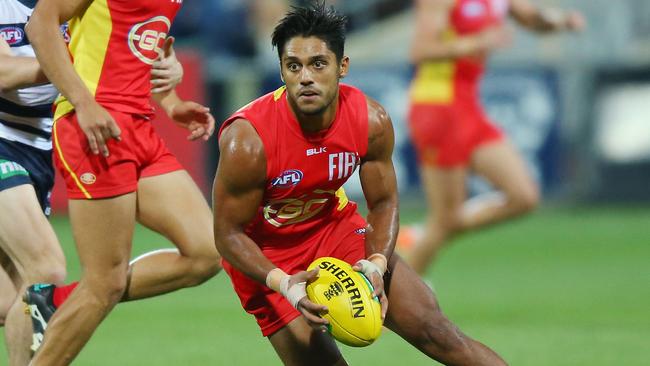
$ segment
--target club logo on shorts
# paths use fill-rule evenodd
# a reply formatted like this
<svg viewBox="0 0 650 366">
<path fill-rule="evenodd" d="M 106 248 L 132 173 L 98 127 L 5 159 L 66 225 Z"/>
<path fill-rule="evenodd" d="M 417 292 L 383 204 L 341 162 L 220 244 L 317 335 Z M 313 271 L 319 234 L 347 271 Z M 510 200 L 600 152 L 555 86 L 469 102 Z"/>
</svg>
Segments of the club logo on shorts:
<svg viewBox="0 0 650 366">
<path fill-rule="evenodd" d="M 25 33 L 23 29 L 17 26 L 8 26 L 6 27 L 0 28 L 0 37 L 10 45 L 8 46 L 16 45 L 22 42 L 25 37 Z"/>
<path fill-rule="evenodd" d="M 150 65 L 158 58 L 162 46 L 167 36 L 171 23 L 167 17 L 163 16 L 157 16 L 146 21 L 133 26 L 130 31 L 128 37 L 129 48 L 136 57 L 144 63 Z"/>
<path fill-rule="evenodd" d="M 291 170 L 286 170 L 279 176 L 273 179 L 272 183 L 272 187 L 281 188 L 289 188 L 298 184 L 303 178 L 303 172 L 299 170 L 295 169 L 289 169 Z"/>
<path fill-rule="evenodd" d="M 91 185 L 95 183 L 96 181 L 96 176 L 93 174 L 89 172 L 81 174 L 80 178 L 81 182 L 87 185 Z"/>
</svg>

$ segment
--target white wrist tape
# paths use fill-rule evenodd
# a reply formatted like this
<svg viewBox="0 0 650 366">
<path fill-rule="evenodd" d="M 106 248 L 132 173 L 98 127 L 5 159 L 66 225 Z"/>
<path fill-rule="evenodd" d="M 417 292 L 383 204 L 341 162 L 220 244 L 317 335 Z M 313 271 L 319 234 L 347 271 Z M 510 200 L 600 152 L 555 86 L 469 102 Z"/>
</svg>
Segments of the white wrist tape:
<svg viewBox="0 0 650 366">
<path fill-rule="evenodd" d="M 296 283 L 289 287 L 289 283 L 291 276 L 287 274 L 279 268 L 275 268 L 268 273 L 266 279 L 266 285 L 273 290 L 280 293 L 296 308 L 301 299 L 307 296 L 306 291 L 306 283 L 304 282 Z"/>
<path fill-rule="evenodd" d="M 280 292 L 281 285 L 281 281 L 285 278 L 291 277 L 285 273 L 281 268 L 275 268 L 268 272 L 266 279 L 266 286 L 271 289 L 277 292 Z"/>
<path fill-rule="evenodd" d="M 306 282 L 302 282 L 296 283 L 290 286 L 289 285 L 290 276 L 285 276 L 287 277 L 283 278 L 280 284 L 280 292 L 291 304 L 294 308 L 298 309 L 298 304 L 303 298 L 307 296 L 306 291 Z"/>
<path fill-rule="evenodd" d="M 382 278 L 387 268 L 387 261 L 385 256 L 379 253 L 375 253 L 368 257 L 368 259 L 364 259 L 360 260 L 357 264 L 361 266 L 361 271 L 368 279 L 374 273 L 378 273 Z"/>
</svg>

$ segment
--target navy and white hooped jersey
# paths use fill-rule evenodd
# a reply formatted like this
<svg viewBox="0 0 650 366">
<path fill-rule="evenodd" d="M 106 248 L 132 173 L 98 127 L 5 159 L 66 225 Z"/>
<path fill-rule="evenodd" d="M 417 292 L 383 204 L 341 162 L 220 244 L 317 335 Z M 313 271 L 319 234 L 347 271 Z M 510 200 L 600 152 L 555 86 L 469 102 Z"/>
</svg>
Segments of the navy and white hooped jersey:
<svg viewBox="0 0 650 366">
<path fill-rule="evenodd" d="M 0 92 L 0 138 L 18 142 L 43 150 L 50 150 L 52 146 L 51 138 L 53 119 L 52 105 L 59 92 L 50 84 L 36 86 L 4 92 Z M 38 0 L 0 0 L 0 35 L 10 46 L 13 55 L 25 57 L 36 57 L 25 32 L 25 26 Z"/>
</svg>

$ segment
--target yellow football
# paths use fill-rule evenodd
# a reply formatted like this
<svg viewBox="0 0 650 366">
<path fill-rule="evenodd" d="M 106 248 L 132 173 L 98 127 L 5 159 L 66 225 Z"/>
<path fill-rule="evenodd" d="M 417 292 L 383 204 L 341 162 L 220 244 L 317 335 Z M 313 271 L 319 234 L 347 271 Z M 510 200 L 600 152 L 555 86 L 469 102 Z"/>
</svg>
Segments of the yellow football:
<svg viewBox="0 0 650 366">
<path fill-rule="evenodd" d="M 319 268 L 319 277 L 307 285 L 306 290 L 308 297 L 312 302 L 327 306 L 329 311 L 322 316 L 329 321 L 329 331 L 335 339 L 349 346 L 360 347 L 366 346 L 374 342 L 380 335 L 382 326 L 381 309 L 378 299 L 372 296 L 373 287 L 363 274 L 352 269 L 351 265 L 341 260 L 331 257 L 320 257 L 310 264 L 308 270 Z"/>
</svg>

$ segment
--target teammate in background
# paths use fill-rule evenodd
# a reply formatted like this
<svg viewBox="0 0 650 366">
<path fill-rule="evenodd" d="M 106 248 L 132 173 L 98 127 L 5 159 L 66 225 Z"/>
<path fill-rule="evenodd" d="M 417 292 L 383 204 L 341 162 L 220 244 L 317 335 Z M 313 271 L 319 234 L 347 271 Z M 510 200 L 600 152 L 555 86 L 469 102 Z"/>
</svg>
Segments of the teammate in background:
<svg viewBox="0 0 650 366">
<path fill-rule="evenodd" d="M 504 23 L 505 16 L 510 15 L 521 25 L 531 30 L 542 33 L 567 30 L 581 30 L 586 22 L 579 12 L 554 9 L 539 9 L 525 0 L 417 0 L 416 5 L 415 33 L 410 52 L 411 61 L 418 67 L 411 85 L 410 127 L 412 139 L 417 151 L 423 187 L 427 198 L 429 213 L 423 233 L 410 251 L 407 260 L 416 271 L 423 274 L 444 243 L 458 233 L 488 225 L 524 214 L 534 209 L 539 202 L 539 190 L 519 154 L 499 129 L 488 120 L 479 102 L 478 85 L 484 72 L 485 62 L 491 53 L 510 44 L 512 35 Z M 470 171 L 487 179 L 498 191 L 467 200 L 465 181 Z"/>
<path fill-rule="evenodd" d="M 332 338 L 323 332 L 324 319 L 318 315 L 326 309 L 307 300 L 304 282 L 316 278 L 318 271 L 303 271 L 315 258 L 331 255 L 353 264 L 370 279 L 381 302 L 385 325 L 430 357 L 450 365 L 505 365 L 504 361 L 490 349 L 466 336 L 441 313 L 433 293 L 422 281 L 393 251 L 398 228 L 398 197 L 392 160 L 393 132 L 390 118 L 381 106 L 357 89 L 338 82 L 348 73 L 349 59 L 344 54 L 345 18 L 320 3 L 312 8 L 294 8 L 275 28 L 271 42 L 278 50 L 282 78 L 287 85 L 256 100 L 226 120 L 220 132 L 220 159 L 213 190 L 214 226 L 217 246 L 224 257 L 224 265 L 245 310 L 255 316 L 263 334 L 267 337 L 283 362 L 290 365 L 346 365 L 345 361 Z M 342 186 L 358 167 L 369 211 L 367 223 L 357 212 L 356 204 L 348 200 Z"/>
<path fill-rule="evenodd" d="M 61 0 L 40 0 L 26 29 L 43 71 L 63 95 L 56 103 L 53 132 L 55 163 L 66 182 L 71 222 L 82 269 L 82 276 L 77 287 L 57 310 L 48 325 L 43 344 L 31 362 L 33 366 L 70 364 L 87 342 L 98 325 L 118 301 L 144 298 L 199 284 L 216 274 L 220 267 L 211 226 L 211 212 L 201 192 L 153 130 L 149 75 L 181 2 Z M 153 96 L 175 122 L 190 131 L 189 139 L 207 139 L 214 130 L 214 121 L 207 108 L 193 102 L 181 101 L 173 90 Z M 135 220 L 169 238 L 179 250 L 161 250 L 142 257 L 129 267 L 129 261 Z M 70 48 L 54 30 L 65 21 L 70 21 Z M 27 295 L 37 295 L 39 287 L 35 285 Z"/>
<path fill-rule="evenodd" d="M 52 148 L 51 138 L 52 116 L 51 107 L 58 93 L 42 72 L 23 29 L 32 12 L 33 2 L 10 0 L 0 2 L 0 209 L 4 214 L 0 216 L 0 326 L 6 325 L 5 339 L 9 356 L 9 365 L 27 365 L 30 357 L 31 327 L 29 320 L 23 313 L 23 306 L 18 294 L 23 293 L 27 284 L 37 282 L 61 284 L 65 277 L 65 259 L 53 230 L 46 219 L 50 212 L 49 197 L 54 177 L 51 158 Z M 171 47 L 172 42 L 168 42 L 165 47 L 166 55 L 155 62 L 152 71 L 153 92 L 169 91 L 181 80 L 183 72 Z M 62 34 L 67 38 L 66 27 L 61 27 Z M 36 337 L 34 347 L 40 345 Z"/>
</svg>

